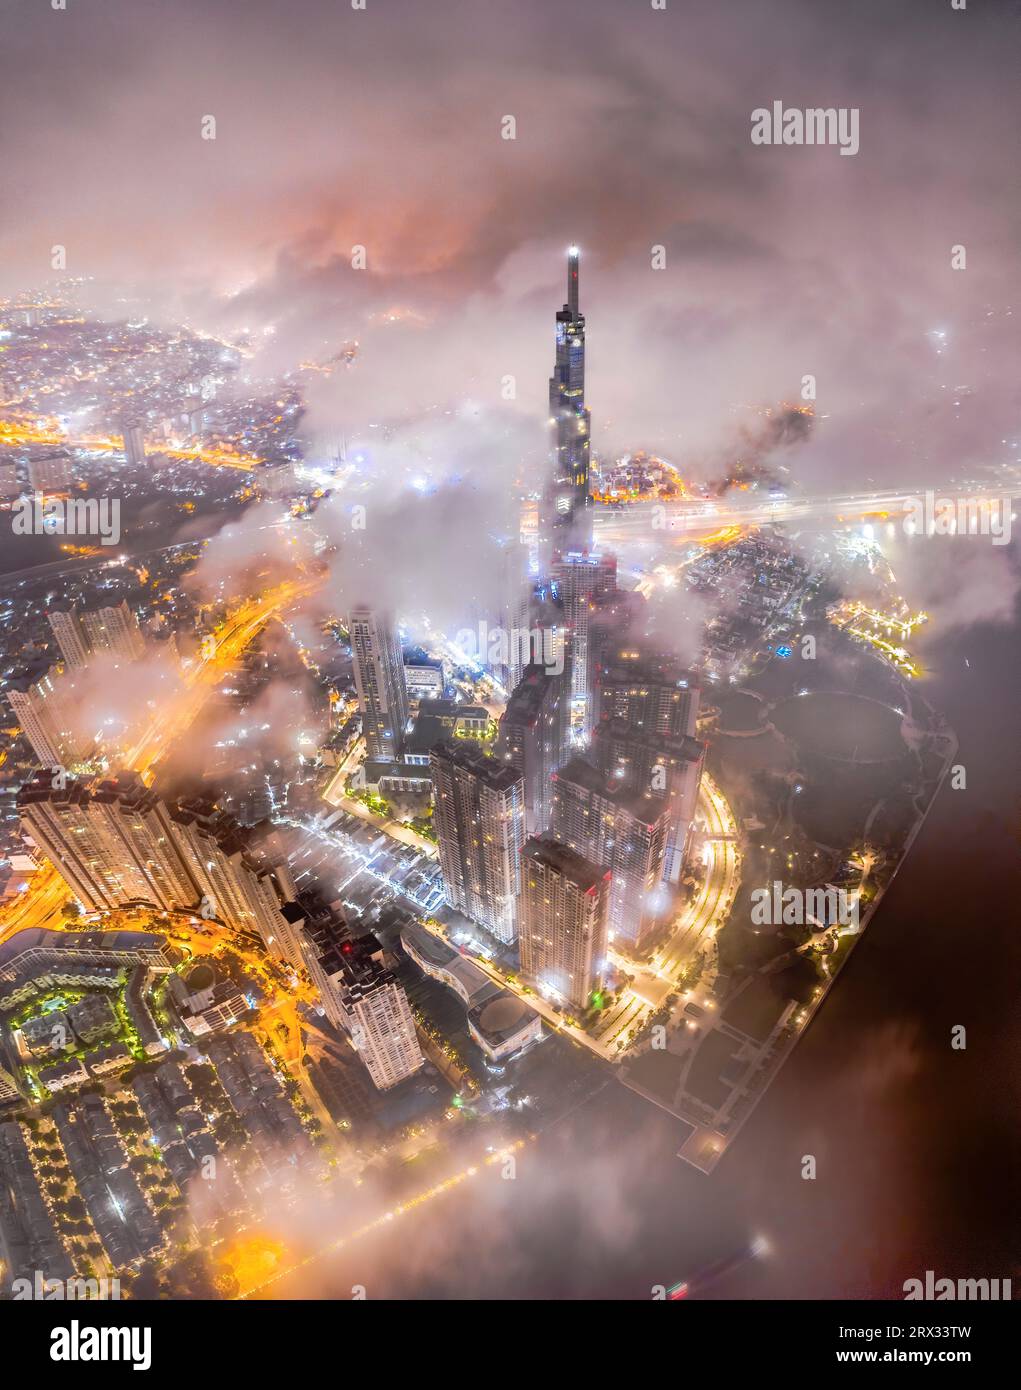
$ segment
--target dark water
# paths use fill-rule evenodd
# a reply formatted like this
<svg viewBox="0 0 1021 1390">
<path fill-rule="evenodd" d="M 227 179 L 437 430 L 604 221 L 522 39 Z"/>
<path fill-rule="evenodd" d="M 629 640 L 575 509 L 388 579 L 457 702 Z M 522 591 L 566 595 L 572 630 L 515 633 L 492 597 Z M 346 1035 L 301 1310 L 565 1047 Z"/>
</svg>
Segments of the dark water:
<svg viewBox="0 0 1021 1390">
<path fill-rule="evenodd" d="M 899 1297 L 904 1280 L 931 1270 L 950 1277 L 1018 1277 L 1014 1189 L 1021 1043 L 1016 1005 L 1021 963 L 1021 748 L 1018 693 L 1021 688 L 1021 613 L 1011 625 L 965 629 L 928 647 L 926 695 L 958 731 L 966 789 L 945 787 L 875 918 L 808 1033 L 716 1172 L 706 1179 L 674 1157 L 680 1135 L 676 1123 L 614 1083 L 523 1151 L 512 1183 L 487 1173 L 358 1245 L 277 1294 L 348 1297 L 351 1283 L 365 1283 L 370 1297 L 509 1298 L 649 1298 L 651 1287 L 697 1277 L 762 1234 L 772 1253 L 708 1281 L 703 1296 L 728 1298 Z M 816 1157 L 817 1179 L 801 1178 L 803 1155 Z M 951 1029 L 966 1027 L 966 1050 L 951 1049 Z"/>
<path fill-rule="evenodd" d="M 199 498 L 194 513 L 182 513 L 174 501 L 154 505 L 151 501 L 126 499 L 122 502 L 119 519 L 120 533 L 116 544 L 104 545 L 97 537 L 56 534 L 16 534 L 10 529 L 10 513 L 0 513 L 0 577 L 11 575 L 22 577 L 21 572 L 48 565 L 51 570 L 40 570 L 37 578 L 50 578 L 57 569 L 71 574 L 78 570 L 84 572 L 120 555 L 141 555 L 186 539 L 199 539 L 212 536 L 224 525 L 238 517 L 238 507 Z M 79 559 L 60 547 L 65 544 L 99 549 L 103 554 L 89 559 Z"/>
</svg>

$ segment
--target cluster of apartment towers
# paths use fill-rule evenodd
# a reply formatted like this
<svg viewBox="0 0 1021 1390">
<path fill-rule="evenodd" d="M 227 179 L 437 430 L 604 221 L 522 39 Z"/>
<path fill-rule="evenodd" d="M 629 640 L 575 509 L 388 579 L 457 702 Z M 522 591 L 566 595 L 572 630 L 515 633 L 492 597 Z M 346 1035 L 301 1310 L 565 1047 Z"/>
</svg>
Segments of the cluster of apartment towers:
<svg viewBox="0 0 1021 1390">
<path fill-rule="evenodd" d="M 589 414 L 584 404 L 584 320 L 578 311 L 578 254 L 572 247 L 568 264 L 568 301 L 557 315 L 557 359 L 550 387 L 554 469 L 540 512 L 540 575 L 536 582 L 525 546 L 512 567 L 501 622 L 508 633 L 549 629 L 556 635 L 555 661 L 530 662 L 513 642 L 506 674 L 512 687 L 492 754 L 473 739 L 441 738 L 430 750 L 428 770 L 446 901 L 505 947 L 518 946 L 521 974 L 561 1004 L 584 1012 L 604 985 L 610 943 L 639 953 L 670 904 L 688 843 L 705 751 L 696 737 L 699 685 L 674 659 L 640 639 L 642 597 L 618 589 L 615 557 L 593 550 L 589 478 Z M 90 912 L 146 903 L 168 911 L 187 907 L 258 939 L 272 956 L 309 970 L 330 1021 L 348 1032 L 377 1088 L 388 1089 L 416 1071 L 423 1061 L 408 1001 L 375 937 L 354 932 L 339 906 L 297 891 L 279 835 L 269 822 L 245 828 L 206 799 L 166 800 L 134 773 L 122 773 L 91 787 L 43 772 L 26 784 L 18 798 L 23 827 Z M 349 630 L 367 759 L 399 766 L 410 713 L 400 642 L 393 616 L 361 605 L 350 614 Z M 61 761 L 46 748 L 47 730 L 39 729 L 37 755 L 45 767 Z M 76 657 L 75 631 L 56 633 Z"/>
<path fill-rule="evenodd" d="M 549 384 L 554 469 L 541 505 L 536 580 L 527 546 L 508 546 L 500 624 L 507 661 L 500 673 L 512 688 L 493 753 L 469 738 L 440 739 L 430 750 L 428 770 L 446 901 L 504 946 L 517 946 L 522 974 L 555 1000 L 584 1011 L 602 988 L 610 943 L 638 955 L 671 906 L 690 837 L 706 749 L 696 736 L 699 683 L 676 659 L 642 638 L 644 598 L 618 588 L 616 558 L 594 549 L 589 473 L 590 415 L 585 403 L 585 321 L 578 306 L 578 250 L 568 252 L 568 299 L 556 317 L 556 364 Z M 350 635 L 368 766 L 388 767 L 398 783 L 409 710 L 401 648 L 392 615 L 361 606 L 350 615 Z"/>
</svg>

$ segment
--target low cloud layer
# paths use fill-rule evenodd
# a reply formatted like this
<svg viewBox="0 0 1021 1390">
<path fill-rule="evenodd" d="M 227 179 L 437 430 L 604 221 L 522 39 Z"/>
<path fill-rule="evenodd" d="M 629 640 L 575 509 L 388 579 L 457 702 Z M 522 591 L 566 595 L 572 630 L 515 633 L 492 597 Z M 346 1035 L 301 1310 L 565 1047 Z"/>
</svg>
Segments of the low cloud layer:
<svg viewBox="0 0 1021 1390">
<path fill-rule="evenodd" d="M 856 481 L 930 478 L 1001 460 L 1017 416 L 1016 188 L 1002 168 L 1019 123 L 1009 16 L 1003 7 L 823 0 L 760 0 L 656 11 L 599 0 L 472 7 L 393 0 L 360 13 L 315 0 L 287 12 L 270 0 L 179 1 L 172 14 L 152 0 L 50 12 L 23 0 L 12 7 L 4 99 L 8 181 L 19 190 L 0 232 L 4 286 L 13 291 L 48 278 L 51 246 L 66 246 L 69 274 L 92 276 L 87 293 L 118 318 L 144 310 L 225 334 L 247 329 L 262 346 L 251 370 L 264 374 L 330 361 L 346 343 L 359 343 L 354 363 L 326 377 L 306 372 L 313 437 L 360 434 L 372 423 L 414 420 L 469 400 L 499 408 L 505 377 L 516 379 L 514 410 L 530 423 L 544 415 L 553 310 L 563 298 L 563 248 L 582 244 L 582 304 L 589 317 L 589 392 L 597 450 L 650 447 L 694 472 L 761 409 L 798 397 L 804 375 L 816 376 L 818 427 L 798 459 L 799 481 L 811 487 Z M 860 109 L 861 152 L 847 159 L 831 148 L 752 146 L 750 111 L 773 101 Z M 967 270 L 950 269 L 953 246 L 966 246 Z M 516 140 L 500 139 L 505 116 L 515 116 Z M 366 270 L 351 269 L 354 246 L 366 248 Z M 200 138 L 207 115 L 216 118 L 216 140 Z M 652 270 L 653 247 L 665 249 L 665 269 Z M 116 103 L 107 99 L 110 71 L 118 72 Z"/>
</svg>

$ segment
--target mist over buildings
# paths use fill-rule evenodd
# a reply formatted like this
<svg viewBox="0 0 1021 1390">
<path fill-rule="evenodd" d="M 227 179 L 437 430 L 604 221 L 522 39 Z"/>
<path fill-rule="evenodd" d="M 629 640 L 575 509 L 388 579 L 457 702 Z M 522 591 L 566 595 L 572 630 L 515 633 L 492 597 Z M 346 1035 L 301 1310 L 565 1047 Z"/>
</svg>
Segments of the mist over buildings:
<svg viewBox="0 0 1021 1390">
<path fill-rule="evenodd" d="M 500 8 L 394 3 L 351 15 L 325 0 L 303 5 L 300 25 L 270 1 L 133 5 L 129 14 L 74 6 L 55 17 L 23 2 L 7 40 L 8 178 L 17 191 L 17 221 L 0 230 L 6 288 L 45 280 L 52 244 L 67 246 L 69 274 L 95 277 L 87 293 L 115 318 L 147 312 L 227 336 L 247 329 L 255 354 L 245 368 L 255 377 L 331 360 L 346 342 L 358 342 L 354 364 L 308 381 L 310 434 L 352 434 L 374 420 L 417 419 L 468 400 L 499 408 L 503 378 L 516 378 L 515 412 L 531 423 L 544 411 L 549 306 L 559 298 L 560 253 L 569 240 L 583 245 L 582 300 L 589 319 L 589 385 L 597 452 L 648 447 L 695 471 L 763 409 L 798 399 L 803 375 L 816 376 L 818 427 L 797 460 L 804 485 L 911 479 L 996 462 L 1016 400 L 1017 320 L 1003 309 L 1017 280 L 1012 189 L 1001 162 L 1017 128 L 1017 105 L 1002 97 L 1012 56 L 979 6 L 963 46 L 950 6 L 762 0 L 735 7 L 676 5 L 642 14 L 605 0 L 516 5 L 512 24 Z M 768 150 L 750 144 L 750 110 L 777 97 L 789 102 L 861 108 L 861 152 L 850 161 L 828 149 Z M 51 82 L 44 107 L 31 102 L 29 52 L 45 51 Z M 964 208 L 955 241 L 968 247 L 967 271 L 951 272 L 946 207 Z M 574 56 L 568 73 L 557 61 L 569 28 Z M 204 115 L 216 116 L 216 140 L 199 138 Z M 516 140 L 499 138 L 506 113 L 516 117 Z M 366 270 L 351 269 L 353 247 L 365 247 Z M 665 248 L 666 269 L 651 270 L 652 248 Z"/>
</svg>

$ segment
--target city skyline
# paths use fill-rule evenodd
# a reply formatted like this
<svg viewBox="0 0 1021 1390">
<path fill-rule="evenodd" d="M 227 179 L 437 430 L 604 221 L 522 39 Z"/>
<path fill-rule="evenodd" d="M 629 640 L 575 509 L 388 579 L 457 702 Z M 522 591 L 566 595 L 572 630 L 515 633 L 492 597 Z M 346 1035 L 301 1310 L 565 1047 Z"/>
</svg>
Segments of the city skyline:
<svg viewBox="0 0 1021 1390">
<path fill-rule="evenodd" d="M 746 1313 L 761 1365 L 790 1367 L 782 1335 L 803 1337 L 804 1369 L 842 1360 L 857 1337 L 903 1361 L 928 1301 L 1011 1301 L 1011 1113 L 1018 957 L 1011 907 L 1021 886 L 1015 697 L 1021 641 L 1021 401 L 1016 380 L 1017 187 L 1002 172 L 1018 118 L 1008 6 L 791 0 L 477 5 L 255 0 L 35 8 L 17 0 L 3 100 L 13 206 L 0 228 L 0 1302 L 118 1299 L 128 1328 L 159 1305 L 221 1306 L 222 1330 L 265 1304 L 265 1330 L 304 1348 L 316 1301 L 677 1302 L 718 1374 L 720 1334 Z"/>
</svg>

